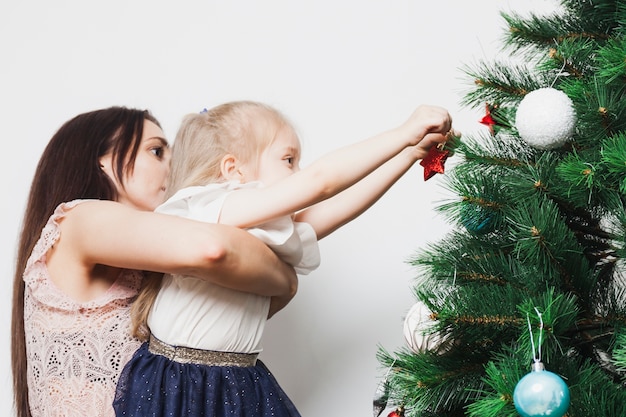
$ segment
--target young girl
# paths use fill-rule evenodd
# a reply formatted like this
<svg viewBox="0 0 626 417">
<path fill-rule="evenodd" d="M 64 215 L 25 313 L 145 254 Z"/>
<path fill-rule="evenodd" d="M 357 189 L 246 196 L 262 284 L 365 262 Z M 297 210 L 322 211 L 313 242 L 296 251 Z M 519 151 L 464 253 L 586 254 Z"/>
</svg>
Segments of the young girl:
<svg viewBox="0 0 626 417">
<path fill-rule="evenodd" d="M 158 214 L 152 211 L 164 200 L 170 165 L 170 149 L 157 120 L 146 110 L 112 107 L 80 114 L 63 124 L 50 140 L 39 161 L 31 187 L 18 247 L 13 290 L 12 345 L 13 387 L 17 417 L 109 417 L 114 415 L 112 404 L 119 373 L 141 343 L 131 335 L 130 307 L 136 296 L 146 270 L 174 273 L 188 273 L 235 290 L 252 291 L 265 296 L 293 294 L 298 280 L 292 268 L 282 262 L 267 246 L 241 229 Z"/>
<path fill-rule="evenodd" d="M 185 119 L 174 142 L 170 191 L 180 190 L 156 211 L 209 222 L 217 222 L 245 228 L 259 237 L 301 273 L 308 273 L 319 265 L 317 241 L 360 214 L 382 195 L 414 162 L 425 156 L 430 147 L 446 140 L 445 133 L 451 129 L 451 118 L 443 108 L 420 106 L 407 122 L 398 128 L 328 154 L 303 170 L 299 170 L 300 143 L 292 127 L 278 111 L 260 103 L 243 101 L 228 103 Z M 299 416 L 294 406 L 271 375 L 256 358 L 261 349 L 259 344 L 267 317 L 283 304 L 285 300 L 235 291 L 186 276 L 166 275 L 146 321 L 151 333 L 150 341 L 143 345 L 123 371 L 114 405 L 117 416 L 235 416 L 242 417 Z"/>
</svg>

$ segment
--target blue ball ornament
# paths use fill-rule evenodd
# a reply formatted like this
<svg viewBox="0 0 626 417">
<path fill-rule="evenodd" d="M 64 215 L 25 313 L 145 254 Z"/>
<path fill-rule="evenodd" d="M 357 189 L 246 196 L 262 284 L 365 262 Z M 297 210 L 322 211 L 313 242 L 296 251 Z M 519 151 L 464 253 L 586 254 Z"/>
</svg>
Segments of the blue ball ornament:
<svg viewBox="0 0 626 417">
<path fill-rule="evenodd" d="M 461 208 L 461 223 L 469 232 L 475 235 L 481 235 L 489 233 L 495 229 L 495 213 L 492 211 L 482 207 L 472 204 L 464 204 Z"/>
<path fill-rule="evenodd" d="M 541 362 L 538 362 L 533 365 L 533 371 L 523 377 L 518 383 L 515 388 L 513 398 L 514 404 L 517 411 L 522 417 L 561 417 L 565 415 L 570 403 L 570 395 L 569 390 L 563 379 L 556 374 L 545 370 Z"/>
</svg>

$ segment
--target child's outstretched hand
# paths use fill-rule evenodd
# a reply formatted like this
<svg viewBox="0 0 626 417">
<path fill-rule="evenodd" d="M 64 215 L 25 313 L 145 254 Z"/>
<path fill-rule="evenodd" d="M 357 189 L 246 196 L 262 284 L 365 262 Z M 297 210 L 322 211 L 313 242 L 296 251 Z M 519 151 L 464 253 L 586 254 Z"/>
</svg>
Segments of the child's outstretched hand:
<svg viewBox="0 0 626 417">
<path fill-rule="evenodd" d="M 401 127 L 409 137 L 409 145 L 416 145 L 422 141 L 429 134 L 437 134 L 444 135 L 452 129 L 452 119 L 447 110 L 441 107 L 429 105 L 422 105 L 416 108 L 416 109 L 405 123 Z"/>
<path fill-rule="evenodd" d="M 456 140 L 460 137 L 460 133 L 456 132 L 452 127 L 452 118 L 446 109 L 437 106 L 427 105 L 420 105 L 409 118 L 401 127 L 408 136 L 410 145 L 415 145 L 412 150 L 415 160 L 421 160 L 420 165 L 424 166 L 424 175 L 425 181 L 437 173 L 444 173 L 444 161 L 450 156 L 456 144 Z"/>
<path fill-rule="evenodd" d="M 428 180 L 437 173 L 444 173 L 444 164 L 448 157 L 452 156 L 461 136 L 461 133 L 451 128 L 444 136 L 438 133 L 429 134 L 415 147 L 418 155 L 422 155 L 420 163 L 424 168 L 424 181 Z"/>
</svg>

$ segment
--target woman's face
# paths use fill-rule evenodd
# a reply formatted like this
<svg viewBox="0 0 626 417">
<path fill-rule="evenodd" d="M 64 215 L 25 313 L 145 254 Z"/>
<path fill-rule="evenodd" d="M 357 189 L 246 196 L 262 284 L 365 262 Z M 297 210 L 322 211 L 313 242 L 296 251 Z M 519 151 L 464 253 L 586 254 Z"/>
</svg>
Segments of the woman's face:
<svg viewBox="0 0 626 417">
<path fill-rule="evenodd" d="M 144 123 L 143 133 L 135 161 L 133 173 L 126 174 L 124 188 L 120 185 L 117 179 L 113 174 L 111 157 L 110 153 L 99 159 L 103 169 L 115 184 L 119 194 L 118 201 L 122 203 L 140 210 L 152 211 L 164 201 L 167 182 L 170 171 L 170 163 L 171 151 L 160 127 L 147 119 Z"/>
</svg>

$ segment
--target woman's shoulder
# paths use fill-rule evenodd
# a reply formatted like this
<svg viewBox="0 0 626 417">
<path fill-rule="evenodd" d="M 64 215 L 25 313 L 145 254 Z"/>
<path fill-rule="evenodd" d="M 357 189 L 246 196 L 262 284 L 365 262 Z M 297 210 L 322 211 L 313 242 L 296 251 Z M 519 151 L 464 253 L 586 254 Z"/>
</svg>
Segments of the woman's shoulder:
<svg viewBox="0 0 626 417">
<path fill-rule="evenodd" d="M 48 220 L 41 232 L 40 238 L 35 245 L 27 265 L 31 264 L 36 261 L 41 259 L 56 242 L 59 238 L 60 234 L 60 222 L 67 217 L 69 213 L 73 211 L 74 208 L 91 200 L 74 200 L 72 201 L 60 203 L 55 209 L 48 219 Z"/>
<path fill-rule="evenodd" d="M 71 309 L 77 306 L 85 306 L 80 302 L 76 302 L 53 284 L 50 274 L 50 250 L 56 247 L 55 257 L 59 248 L 59 242 L 61 235 L 62 223 L 74 217 L 82 211 L 91 207 L 100 207 L 98 200 L 75 200 L 59 204 L 51 215 L 31 253 L 24 271 L 23 278 L 25 283 L 29 289 L 29 294 L 45 304 L 56 308 Z M 136 294 L 141 278 L 141 273 L 134 271 L 121 271 L 120 275 L 111 288 L 103 296 L 86 303 L 93 306 L 105 305 L 114 300 L 124 299 L 132 297 Z M 73 274 L 71 267 L 61 275 L 65 279 Z"/>
<path fill-rule="evenodd" d="M 68 225 L 75 224 L 71 227 L 75 229 L 80 229 L 80 218 L 93 218 L 93 214 L 99 210 L 105 210 L 109 206 L 105 200 L 74 200 L 58 204 L 41 231 L 39 239 L 35 244 L 26 265 L 25 276 L 28 276 L 29 270 L 39 263 L 45 263 L 49 252 L 53 247 L 57 248 L 63 229 L 64 236 L 68 237 Z M 67 238 L 63 242 L 67 243 Z"/>
<path fill-rule="evenodd" d="M 59 205 L 55 211 L 61 211 L 64 215 L 70 212 L 80 214 L 93 214 L 99 212 L 106 212 L 117 209 L 124 210 L 128 210 L 130 208 L 121 203 L 110 200 L 88 199 L 80 199 L 71 201 L 59 204 Z"/>
<path fill-rule="evenodd" d="M 93 199 L 77 199 L 70 201 L 61 203 L 57 206 L 47 222 L 47 226 L 53 224 L 57 224 L 62 220 L 67 218 L 82 217 L 90 218 L 99 213 L 106 213 L 118 208 L 123 210 L 125 206 L 122 204 L 114 201 Z"/>
<path fill-rule="evenodd" d="M 108 224 L 114 226 L 126 224 L 134 222 L 136 218 L 144 213 L 151 213 L 153 212 L 139 210 L 119 202 L 108 200 L 94 200 L 77 200 L 59 205 L 56 210 L 62 217 L 64 223 L 63 228 L 64 232 L 68 235 L 75 235 L 85 237 L 90 234 L 93 238 L 93 233 L 97 230 L 101 230 L 101 225 Z"/>
</svg>

